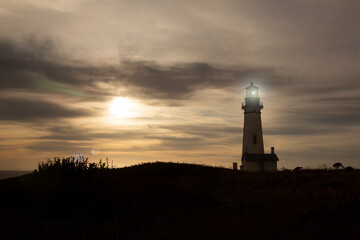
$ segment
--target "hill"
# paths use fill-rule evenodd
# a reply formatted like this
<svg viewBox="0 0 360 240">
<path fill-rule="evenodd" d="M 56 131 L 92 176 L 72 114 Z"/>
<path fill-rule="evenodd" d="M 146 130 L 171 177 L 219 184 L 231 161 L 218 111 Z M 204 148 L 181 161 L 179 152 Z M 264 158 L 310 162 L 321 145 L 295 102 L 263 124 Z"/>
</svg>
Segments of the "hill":
<svg viewBox="0 0 360 240">
<path fill-rule="evenodd" d="M 255 239 L 358 239 L 358 229 L 360 225 L 360 173 L 357 169 L 353 171 L 333 170 L 305 170 L 294 172 L 252 173 L 199 165 L 168 163 L 149 163 L 131 167 L 116 169 L 97 169 L 75 172 L 55 172 L 47 174 L 35 173 L 0 181 L 1 239 L 77 239 Z"/>
</svg>

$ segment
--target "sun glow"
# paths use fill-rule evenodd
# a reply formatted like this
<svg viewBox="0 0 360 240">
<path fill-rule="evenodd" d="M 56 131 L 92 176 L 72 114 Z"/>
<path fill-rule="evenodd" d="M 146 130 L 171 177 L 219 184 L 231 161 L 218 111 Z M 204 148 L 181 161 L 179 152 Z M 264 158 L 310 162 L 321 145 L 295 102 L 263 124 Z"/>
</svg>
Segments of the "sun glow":
<svg viewBox="0 0 360 240">
<path fill-rule="evenodd" d="M 117 118 L 131 118 L 135 116 L 136 114 L 137 106 L 134 102 L 127 98 L 121 97 L 117 97 L 111 102 L 109 110 L 110 111 L 110 115 Z"/>
</svg>

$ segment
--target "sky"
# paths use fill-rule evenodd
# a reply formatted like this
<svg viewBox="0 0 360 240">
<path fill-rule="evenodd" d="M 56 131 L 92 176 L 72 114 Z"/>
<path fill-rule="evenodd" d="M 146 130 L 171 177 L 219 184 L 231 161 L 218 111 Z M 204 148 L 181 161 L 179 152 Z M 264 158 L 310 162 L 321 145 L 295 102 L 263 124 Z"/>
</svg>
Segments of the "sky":
<svg viewBox="0 0 360 240">
<path fill-rule="evenodd" d="M 244 116 L 241 106 L 245 96 L 245 88 L 252 80 L 259 88 L 260 98 L 264 105 L 262 116 L 265 152 L 273 146 L 279 158 L 278 167 L 293 168 L 298 166 L 315 168 L 340 162 L 347 166 L 360 167 L 360 1 L 356 0 L 212 0 L 182 1 L 160 0 L 18 0 L 14 1 L 0 0 L 0 169 L 35 169 L 39 161 L 45 161 L 47 157 L 65 157 L 84 153 L 92 162 L 107 158 L 117 167 L 157 161 L 183 162 L 228 167 L 241 160 L 243 120 Z"/>
</svg>

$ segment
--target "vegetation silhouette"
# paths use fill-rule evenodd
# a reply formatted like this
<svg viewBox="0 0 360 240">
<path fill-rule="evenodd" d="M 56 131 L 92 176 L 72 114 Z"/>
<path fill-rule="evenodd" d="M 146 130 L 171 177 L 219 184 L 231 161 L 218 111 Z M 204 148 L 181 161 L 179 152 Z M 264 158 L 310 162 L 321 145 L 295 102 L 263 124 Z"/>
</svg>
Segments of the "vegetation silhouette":
<svg viewBox="0 0 360 240">
<path fill-rule="evenodd" d="M 22 239 L 26 238 L 41 239 L 241 239 L 357 239 L 360 222 L 360 170 L 345 171 L 324 169 L 270 172 L 246 172 L 201 165 L 162 162 L 146 163 L 124 168 L 112 168 L 106 162 L 91 163 L 85 158 L 48 159 L 45 163 L 39 163 L 38 169 L 31 174 L 0 181 L 1 239 Z"/>
<path fill-rule="evenodd" d="M 353 167 L 349 166 L 344 169 L 346 171 L 353 171 L 355 169 Z"/>
<path fill-rule="evenodd" d="M 335 169 L 343 168 L 345 167 L 341 164 L 343 163 L 338 162 L 336 163 L 334 163 L 333 166 Z"/>
<path fill-rule="evenodd" d="M 64 174 L 79 172 L 96 169 L 110 169 L 109 163 L 107 158 L 105 162 L 100 159 L 98 163 L 94 162 L 92 163 L 88 161 L 88 158 L 82 155 L 74 156 L 66 158 L 53 157 L 53 159 L 47 158 L 47 162 L 40 162 L 38 165 L 38 170 L 35 170 L 34 173 L 45 174 L 52 174 L 58 172 Z M 113 166 L 110 167 L 113 168 Z"/>
</svg>

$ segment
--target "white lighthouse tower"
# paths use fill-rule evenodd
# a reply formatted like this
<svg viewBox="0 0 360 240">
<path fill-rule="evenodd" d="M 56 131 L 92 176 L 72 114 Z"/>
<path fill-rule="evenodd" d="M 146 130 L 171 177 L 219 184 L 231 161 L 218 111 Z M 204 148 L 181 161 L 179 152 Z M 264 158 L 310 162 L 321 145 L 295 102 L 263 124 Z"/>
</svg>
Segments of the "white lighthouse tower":
<svg viewBox="0 0 360 240">
<path fill-rule="evenodd" d="M 263 109 L 263 105 L 260 101 L 258 90 L 260 88 L 256 87 L 252 81 L 250 86 L 246 87 L 246 96 L 245 101 L 242 105 L 242 109 L 244 110 L 243 144 L 242 163 L 241 169 L 249 171 L 276 171 L 278 158 L 274 152 L 274 147 L 271 148 L 271 154 L 264 154 L 264 147 L 262 130 L 261 117 L 261 109 Z"/>
</svg>

